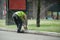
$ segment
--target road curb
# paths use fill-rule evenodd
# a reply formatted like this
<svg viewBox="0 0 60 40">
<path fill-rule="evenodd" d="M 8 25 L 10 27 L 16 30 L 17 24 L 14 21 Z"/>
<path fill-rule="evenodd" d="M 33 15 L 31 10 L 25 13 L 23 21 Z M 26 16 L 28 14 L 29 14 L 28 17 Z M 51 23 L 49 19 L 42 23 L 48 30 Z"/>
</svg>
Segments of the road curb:
<svg viewBox="0 0 60 40">
<path fill-rule="evenodd" d="M 24 31 L 26 32 L 24 33 L 31 34 L 43 35 L 49 36 L 60 37 L 60 33 L 53 32 L 49 32 L 41 31 L 39 32 L 31 30 L 26 30 L 28 31 Z M 5 31 L 12 32 L 16 32 L 16 29 L 13 29 L 12 31 L 12 29 L 0 28 L 0 31 Z"/>
<path fill-rule="evenodd" d="M 49 32 L 41 31 L 39 32 L 30 30 L 27 32 L 31 33 L 41 35 L 52 36 L 56 37 L 60 37 L 60 33 L 53 32 Z"/>
</svg>

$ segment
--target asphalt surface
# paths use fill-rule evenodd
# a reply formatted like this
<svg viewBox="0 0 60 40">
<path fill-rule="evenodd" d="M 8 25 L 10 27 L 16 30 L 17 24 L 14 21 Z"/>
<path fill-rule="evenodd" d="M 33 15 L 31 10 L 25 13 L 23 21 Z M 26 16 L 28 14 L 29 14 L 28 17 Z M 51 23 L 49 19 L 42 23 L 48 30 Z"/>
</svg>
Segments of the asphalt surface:
<svg viewBox="0 0 60 40">
<path fill-rule="evenodd" d="M 55 37 L 43 35 L 39 35 L 31 34 L 22 33 L 10 32 L 4 31 L 0 31 L 0 40 L 60 40 L 60 37 Z"/>
</svg>

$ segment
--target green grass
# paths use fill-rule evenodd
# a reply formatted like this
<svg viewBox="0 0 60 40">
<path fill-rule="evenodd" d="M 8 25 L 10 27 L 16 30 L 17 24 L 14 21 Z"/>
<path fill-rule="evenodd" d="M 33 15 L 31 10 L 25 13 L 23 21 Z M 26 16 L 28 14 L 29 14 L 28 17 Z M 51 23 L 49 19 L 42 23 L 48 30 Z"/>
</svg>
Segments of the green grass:
<svg viewBox="0 0 60 40">
<path fill-rule="evenodd" d="M 40 20 L 40 27 L 36 27 L 36 25 L 35 24 L 31 24 L 29 25 L 29 29 L 34 30 L 41 31 L 45 31 L 56 32 L 60 32 L 60 20 Z"/>
<path fill-rule="evenodd" d="M 0 20 L 0 27 L 11 29 L 16 29 L 16 25 L 6 25 L 6 21 L 4 20 Z"/>
<path fill-rule="evenodd" d="M 45 31 L 56 32 L 60 32 L 60 26 L 43 26 L 37 27 L 34 25 L 29 25 L 29 29 L 34 30 L 41 31 Z"/>
<path fill-rule="evenodd" d="M 42 31 L 46 31 L 55 32 L 59 32 L 60 34 L 60 20 L 40 20 L 40 27 L 36 27 L 36 21 L 34 20 L 28 20 L 28 29 L 31 30 Z M 12 29 L 16 29 L 16 25 L 7 25 L 5 24 L 5 20 L 0 20 L 0 27 L 2 27 Z"/>
</svg>

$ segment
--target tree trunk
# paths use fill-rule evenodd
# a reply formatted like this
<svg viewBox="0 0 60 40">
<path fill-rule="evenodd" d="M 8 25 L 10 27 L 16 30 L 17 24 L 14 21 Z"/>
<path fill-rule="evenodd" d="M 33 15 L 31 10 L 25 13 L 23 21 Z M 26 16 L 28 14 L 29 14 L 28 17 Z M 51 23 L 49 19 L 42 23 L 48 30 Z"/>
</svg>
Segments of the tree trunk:
<svg viewBox="0 0 60 40">
<path fill-rule="evenodd" d="M 38 0 L 38 5 L 37 16 L 37 27 L 40 27 L 40 0 Z"/>
</svg>

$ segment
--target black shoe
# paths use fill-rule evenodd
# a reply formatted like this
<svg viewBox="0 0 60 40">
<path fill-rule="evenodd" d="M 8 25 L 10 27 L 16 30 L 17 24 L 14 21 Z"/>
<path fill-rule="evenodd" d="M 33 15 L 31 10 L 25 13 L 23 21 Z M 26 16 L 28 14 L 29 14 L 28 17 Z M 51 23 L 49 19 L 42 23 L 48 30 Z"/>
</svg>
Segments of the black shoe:
<svg viewBox="0 0 60 40">
<path fill-rule="evenodd" d="M 17 30 L 17 33 L 20 33 L 20 30 Z"/>
<path fill-rule="evenodd" d="M 17 31 L 17 33 L 24 33 L 24 31 Z"/>
</svg>

